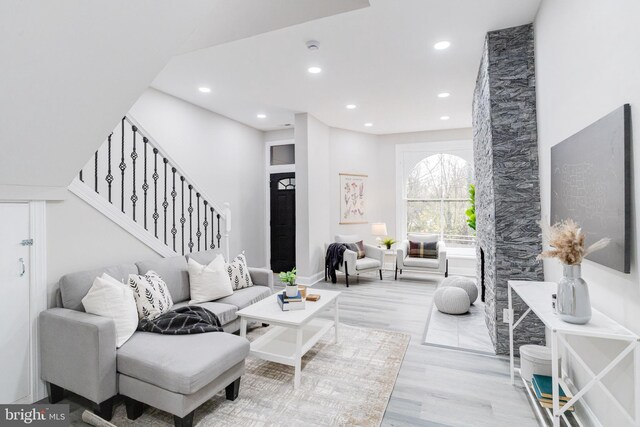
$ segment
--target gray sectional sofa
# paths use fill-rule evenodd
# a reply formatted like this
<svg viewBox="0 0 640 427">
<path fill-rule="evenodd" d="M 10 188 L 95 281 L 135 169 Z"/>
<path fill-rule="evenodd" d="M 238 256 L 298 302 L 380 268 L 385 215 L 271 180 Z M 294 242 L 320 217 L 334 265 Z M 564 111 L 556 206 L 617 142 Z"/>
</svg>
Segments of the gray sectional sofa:
<svg viewBox="0 0 640 427">
<path fill-rule="evenodd" d="M 119 280 L 126 280 L 129 274 L 143 274 L 150 270 L 156 271 L 167 284 L 176 308 L 189 304 L 189 281 L 187 263 L 189 256 L 201 264 L 209 264 L 218 251 L 205 251 L 188 255 L 115 266 L 65 275 L 59 281 L 58 307 L 43 311 L 39 317 L 39 327 L 41 363 L 41 377 L 48 385 L 50 403 L 61 400 L 65 389 L 84 397 L 95 403 L 94 412 L 107 420 L 112 416 L 114 397 L 119 394 L 125 397 L 127 416 L 133 420 L 142 414 L 144 403 L 173 414 L 176 426 L 188 426 L 192 424 L 194 410 L 225 387 L 227 399 L 234 400 L 238 395 L 240 378 L 244 371 L 244 361 L 249 352 L 249 341 L 234 334 L 239 330 L 240 320 L 237 311 L 270 295 L 273 290 L 273 276 L 271 270 L 248 268 L 255 286 L 235 291 L 233 295 L 215 301 L 198 304 L 218 315 L 226 333 L 217 332 L 191 335 L 165 335 L 136 331 L 124 345 L 116 349 L 115 327 L 112 320 L 86 313 L 81 301 L 91 287 L 95 277 L 105 273 Z"/>
</svg>

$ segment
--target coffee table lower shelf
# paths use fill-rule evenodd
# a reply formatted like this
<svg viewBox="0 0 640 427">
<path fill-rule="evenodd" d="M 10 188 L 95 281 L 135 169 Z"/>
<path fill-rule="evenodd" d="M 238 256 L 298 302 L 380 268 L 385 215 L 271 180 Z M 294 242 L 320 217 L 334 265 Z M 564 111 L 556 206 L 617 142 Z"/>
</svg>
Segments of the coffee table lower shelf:
<svg viewBox="0 0 640 427">
<path fill-rule="evenodd" d="M 250 355 L 262 359 L 292 366 L 295 366 L 297 351 L 296 345 L 297 329 L 275 325 L 272 329 L 251 343 L 251 348 Z M 334 326 L 333 320 L 319 319 L 313 319 L 306 325 L 301 328 L 302 332 L 302 344 L 300 356 L 304 355 L 309 350 Z"/>
</svg>

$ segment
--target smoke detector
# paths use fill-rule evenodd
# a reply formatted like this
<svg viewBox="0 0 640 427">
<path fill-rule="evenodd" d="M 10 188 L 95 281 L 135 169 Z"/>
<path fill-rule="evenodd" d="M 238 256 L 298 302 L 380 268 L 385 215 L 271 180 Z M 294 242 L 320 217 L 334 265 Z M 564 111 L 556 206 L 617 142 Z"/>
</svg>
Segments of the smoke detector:
<svg viewBox="0 0 640 427">
<path fill-rule="evenodd" d="M 319 42 L 315 40 L 310 40 L 306 42 L 306 45 L 309 51 L 314 51 L 319 49 Z"/>
</svg>

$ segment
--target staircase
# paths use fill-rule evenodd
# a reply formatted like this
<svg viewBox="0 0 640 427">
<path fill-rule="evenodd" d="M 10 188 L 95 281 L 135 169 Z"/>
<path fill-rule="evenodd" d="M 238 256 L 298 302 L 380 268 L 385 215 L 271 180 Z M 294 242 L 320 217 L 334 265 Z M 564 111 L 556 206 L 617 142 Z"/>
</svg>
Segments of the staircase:
<svg viewBox="0 0 640 427">
<path fill-rule="evenodd" d="M 68 189 L 164 257 L 182 255 L 197 251 L 215 249 L 224 250 L 228 258 L 230 223 L 230 210 L 228 204 L 219 206 L 197 189 L 193 182 L 132 117 L 124 117 L 94 155 L 81 170 Z"/>
</svg>

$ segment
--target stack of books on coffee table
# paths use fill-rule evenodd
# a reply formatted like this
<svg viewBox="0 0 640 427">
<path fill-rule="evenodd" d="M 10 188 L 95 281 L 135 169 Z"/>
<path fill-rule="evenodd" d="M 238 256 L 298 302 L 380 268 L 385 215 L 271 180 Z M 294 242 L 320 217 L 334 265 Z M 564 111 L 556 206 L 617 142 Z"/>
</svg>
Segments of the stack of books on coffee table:
<svg viewBox="0 0 640 427">
<path fill-rule="evenodd" d="M 295 297 L 288 297 L 284 291 L 279 294 L 277 299 L 282 311 L 286 311 L 303 310 L 305 309 L 305 302 L 299 290 Z"/>
</svg>

